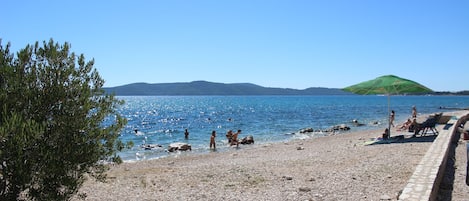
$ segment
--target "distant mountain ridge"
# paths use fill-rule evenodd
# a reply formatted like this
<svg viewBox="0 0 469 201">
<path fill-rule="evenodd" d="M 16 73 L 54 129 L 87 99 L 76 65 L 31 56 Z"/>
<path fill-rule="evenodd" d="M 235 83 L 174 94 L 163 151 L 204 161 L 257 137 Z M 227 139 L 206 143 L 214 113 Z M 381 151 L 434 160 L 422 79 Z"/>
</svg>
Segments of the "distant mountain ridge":
<svg viewBox="0 0 469 201">
<path fill-rule="evenodd" d="M 106 93 L 113 93 L 118 96 L 180 96 L 217 95 L 351 95 L 352 93 L 341 90 L 343 89 L 318 87 L 313 87 L 301 90 L 297 89 L 283 88 L 277 88 L 265 87 L 249 83 L 234 83 L 230 84 L 209 82 L 207 81 L 194 81 L 192 82 L 164 83 L 148 84 L 150 83 L 135 83 L 113 87 L 105 87 L 104 89 Z"/>
</svg>

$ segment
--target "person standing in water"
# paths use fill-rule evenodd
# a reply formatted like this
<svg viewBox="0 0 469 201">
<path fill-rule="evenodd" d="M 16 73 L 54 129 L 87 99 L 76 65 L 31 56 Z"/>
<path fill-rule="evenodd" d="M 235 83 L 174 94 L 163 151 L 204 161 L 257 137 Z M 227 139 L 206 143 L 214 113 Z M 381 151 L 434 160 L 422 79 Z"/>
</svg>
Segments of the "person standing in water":
<svg viewBox="0 0 469 201">
<path fill-rule="evenodd" d="M 228 130 L 227 134 L 226 135 L 228 143 L 229 144 L 231 145 L 233 134 L 232 130 Z"/>
<path fill-rule="evenodd" d="M 212 134 L 210 140 L 210 149 L 212 149 L 212 145 L 214 150 L 216 149 L 215 137 L 216 139 L 216 131 L 214 130 L 213 129 Z"/>
<path fill-rule="evenodd" d="M 188 129 L 185 129 L 184 136 L 185 134 L 185 139 L 188 139 L 189 135 Z"/>
<path fill-rule="evenodd" d="M 238 136 L 241 132 L 241 130 L 238 130 L 237 132 L 232 135 L 232 137 L 231 141 L 230 146 L 232 145 L 236 145 L 238 148 L 239 146 Z"/>
</svg>

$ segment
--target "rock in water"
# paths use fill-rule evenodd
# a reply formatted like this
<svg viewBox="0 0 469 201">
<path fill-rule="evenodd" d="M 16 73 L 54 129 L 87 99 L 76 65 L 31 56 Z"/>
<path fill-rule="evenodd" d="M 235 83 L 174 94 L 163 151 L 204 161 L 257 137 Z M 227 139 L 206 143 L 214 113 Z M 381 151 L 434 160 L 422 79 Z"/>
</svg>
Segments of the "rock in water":
<svg viewBox="0 0 469 201">
<path fill-rule="evenodd" d="M 304 128 L 306 129 L 302 129 L 298 132 L 303 133 L 307 133 L 314 132 L 314 129 L 312 128 Z"/>
<path fill-rule="evenodd" d="M 254 144 L 254 140 L 252 135 L 249 135 L 249 136 L 242 138 L 240 143 L 243 144 Z"/>
<path fill-rule="evenodd" d="M 176 143 L 172 143 L 168 146 L 168 150 L 169 152 L 180 151 L 184 151 L 191 150 L 191 145 L 187 143 L 177 142 Z"/>
<path fill-rule="evenodd" d="M 142 148 L 145 150 L 152 150 L 163 146 L 159 145 L 160 144 L 142 144 L 141 147 Z"/>
</svg>

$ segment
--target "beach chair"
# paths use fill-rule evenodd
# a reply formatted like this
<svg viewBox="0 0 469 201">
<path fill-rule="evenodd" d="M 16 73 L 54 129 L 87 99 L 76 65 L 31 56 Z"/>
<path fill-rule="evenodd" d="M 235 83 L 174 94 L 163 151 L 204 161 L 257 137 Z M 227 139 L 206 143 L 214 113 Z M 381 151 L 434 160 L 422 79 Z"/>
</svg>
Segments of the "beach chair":
<svg viewBox="0 0 469 201">
<path fill-rule="evenodd" d="M 437 129 L 436 128 L 436 124 L 438 123 L 439 119 L 442 115 L 442 113 L 438 114 L 436 114 L 431 116 L 424 121 L 424 122 L 417 125 L 415 130 L 414 132 L 414 136 L 420 134 L 420 136 L 425 136 L 430 130 L 434 135 L 438 135 L 439 133 Z"/>
</svg>

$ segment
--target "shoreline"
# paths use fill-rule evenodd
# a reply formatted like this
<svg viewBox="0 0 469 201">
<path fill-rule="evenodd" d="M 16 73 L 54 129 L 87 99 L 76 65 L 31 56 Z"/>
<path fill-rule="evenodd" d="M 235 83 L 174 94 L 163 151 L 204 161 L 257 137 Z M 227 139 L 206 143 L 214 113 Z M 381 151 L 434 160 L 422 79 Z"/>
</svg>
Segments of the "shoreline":
<svg viewBox="0 0 469 201">
<path fill-rule="evenodd" d="M 371 96 L 357 96 L 340 98 L 332 96 L 310 97 L 285 97 L 271 96 L 254 98 L 249 96 L 237 97 L 203 97 L 170 97 L 166 98 L 154 97 L 135 97 L 126 99 L 126 106 L 120 109 L 119 113 L 128 118 L 128 124 L 122 131 L 120 138 L 123 142 L 133 141 L 135 146 L 117 154 L 124 160 L 137 160 L 144 157 L 149 158 L 167 156 L 165 150 L 169 144 L 176 142 L 185 142 L 192 145 L 192 151 L 205 151 L 209 144 L 211 131 L 215 130 L 219 135 L 216 140 L 224 140 L 224 135 L 227 131 L 241 129 L 245 131 L 239 136 L 253 135 L 256 142 L 283 141 L 294 136 L 288 134 L 297 132 L 301 129 L 310 128 L 323 131 L 340 124 L 348 124 L 354 132 L 362 127 L 355 128 L 351 121 L 355 119 L 369 127 L 375 127 L 374 123 L 387 124 L 388 108 L 386 98 Z M 398 118 L 408 118 L 411 114 L 411 107 L 417 104 L 420 114 L 441 112 L 440 106 L 464 105 L 467 101 L 466 97 L 425 98 L 409 96 L 393 97 L 391 109 L 396 111 L 396 122 L 400 122 Z M 139 145 L 145 143 L 164 146 L 160 149 L 143 150 Z M 186 127 L 190 133 L 189 138 L 184 139 L 184 131 Z M 135 130 L 141 131 L 135 135 Z"/>
<path fill-rule="evenodd" d="M 365 123 L 359 123 L 362 124 L 358 126 L 353 124 L 358 122 L 351 121 L 347 124 L 338 124 L 329 126 L 329 129 L 320 130 L 316 130 L 312 132 L 301 133 L 300 131 L 309 128 L 299 128 L 295 131 L 290 132 L 281 134 L 280 133 L 277 135 L 292 136 L 294 137 L 284 138 L 286 139 L 271 141 L 257 141 L 253 144 L 241 145 L 240 143 L 240 147 L 245 148 L 255 148 L 259 146 L 263 146 L 267 145 L 285 143 L 301 140 L 310 140 L 323 137 L 341 135 L 347 135 L 351 133 L 360 132 L 365 132 L 374 131 L 382 133 L 382 132 L 387 126 L 379 122 L 375 124 L 371 122 Z M 165 146 L 157 149 L 160 153 L 164 153 L 167 155 L 161 155 L 154 157 L 150 156 L 148 159 L 147 156 L 141 157 L 135 157 L 135 159 L 129 159 L 122 161 L 125 163 L 136 163 L 151 160 L 157 160 L 169 157 L 173 157 L 175 155 L 207 154 L 213 152 L 213 150 L 210 150 L 208 146 L 208 140 L 206 148 L 200 149 L 200 147 L 192 150 L 193 151 L 173 152 L 168 152 Z M 234 147 L 230 147 L 225 137 L 225 133 L 217 133 L 217 139 L 216 139 L 218 150 L 216 151 L 217 153 L 224 152 L 231 152 Z M 344 125 L 351 128 L 350 130 L 329 131 L 334 127 L 340 126 Z M 396 127 L 404 123 L 407 118 L 401 117 L 396 120 Z M 431 114 L 420 114 L 420 120 L 425 115 L 425 118 Z M 192 144 L 184 140 L 182 141 L 176 141 L 178 142 Z M 390 134 L 393 135 L 395 131 Z M 240 137 L 247 137 L 247 135 Z M 143 149 L 142 152 L 146 152 Z"/>
<path fill-rule="evenodd" d="M 364 124 L 360 122 L 361 125 L 358 126 L 353 124 L 358 122 L 349 121 L 349 124 L 338 124 L 329 126 L 329 130 L 337 126 L 344 125 L 351 128 L 351 130 L 341 131 L 334 131 L 332 132 L 327 129 L 321 130 L 316 130 L 312 132 L 301 133 L 300 131 L 309 128 L 299 128 L 294 132 L 279 134 L 277 135 L 292 136 L 292 137 L 283 139 L 283 140 L 255 142 L 254 144 L 240 145 L 240 147 L 245 148 L 255 148 L 259 146 L 271 145 L 272 144 L 286 143 L 294 141 L 303 140 L 310 140 L 327 136 L 346 135 L 357 132 L 364 132 L 375 131 L 381 133 L 387 126 L 379 122 L 376 125 L 371 122 L 365 123 Z M 159 148 L 160 153 L 164 153 L 167 155 L 160 155 L 156 157 L 148 157 L 150 158 L 142 157 L 137 157 L 134 159 L 123 160 L 124 163 L 136 163 L 144 161 L 153 160 L 158 160 L 164 158 L 170 157 L 174 157 L 174 155 L 178 155 L 182 156 L 194 154 L 207 154 L 214 151 L 209 149 L 207 141 L 207 147 L 203 149 L 197 148 L 191 151 L 173 152 L 168 152 L 165 146 Z M 229 145 L 225 136 L 225 133 L 218 133 L 216 142 L 218 148 L 216 152 L 229 152 L 235 149 L 234 147 L 228 146 Z M 404 123 L 407 117 L 401 117 L 396 119 L 395 124 L 396 127 Z M 421 121 L 430 115 L 435 114 L 433 113 L 429 114 L 419 114 L 418 120 Z M 192 144 L 190 142 L 186 142 L 186 140 L 177 142 Z M 391 132 L 391 136 L 397 131 L 395 130 Z M 246 135 L 240 137 L 248 137 Z"/>
<path fill-rule="evenodd" d="M 151 160 L 141 161 L 112 166 L 108 174 L 109 178 L 107 183 L 101 183 L 88 179 L 78 192 L 87 194 L 86 200 L 309 200 L 378 200 L 383 197 L 388 197 L 394 199 L 405 186 L 416 165 L 429 147 L 432 142 L 417 142 L 382 144 L 369 146 L 363 144 L 382 133 L 381 129 L 363 131 L 353 131 L 343 134 L 278 143 L 251 146 L 246 144 L 238 149 L 225 151 L 195 154 L 182 154 Z M 79 200 L 75 196 L 73 200 Z"/>
<path fill-rule="evenodd" d="M 369 145 L 370 140 L 381 135 L 382 127 L 372 130 L 352 131 L 344 134 L 304 139 L 298 139 L 285 142 L 242 146 L 238 149 L 234 148 L 223 151 L 215 151 L 207 153 L 182 153 L 163 158 L 112 165 L 108 173 L 108 181 L 103 183 L 87 178 L 83 186 L 71 200 L 201 200 L 360 200 L 395 200 L 402 191 L 436 136 L 430 134 L 424 137 L 410 138 L 412 133 L 396 131 L 394 126 L 392 136 L 404 135 L 404 141 Z M 465 199 L 468 186 L 457 183 L 454 187 L 452 198 L 456 200 Z M 460 158 L 461 154 L 456 159 L 459 167 L 464 166 L 466 161 Z M 419 122 L 428 117 L 428 115 L 419 115 Z M 464 175 L 463 168 L 458 168 L 458 175 Z M 453 112 L 445 112 L 446 115 L 453 115 Z M 462 152 L 462 145 L 457 152 Z"/>
</svg>

